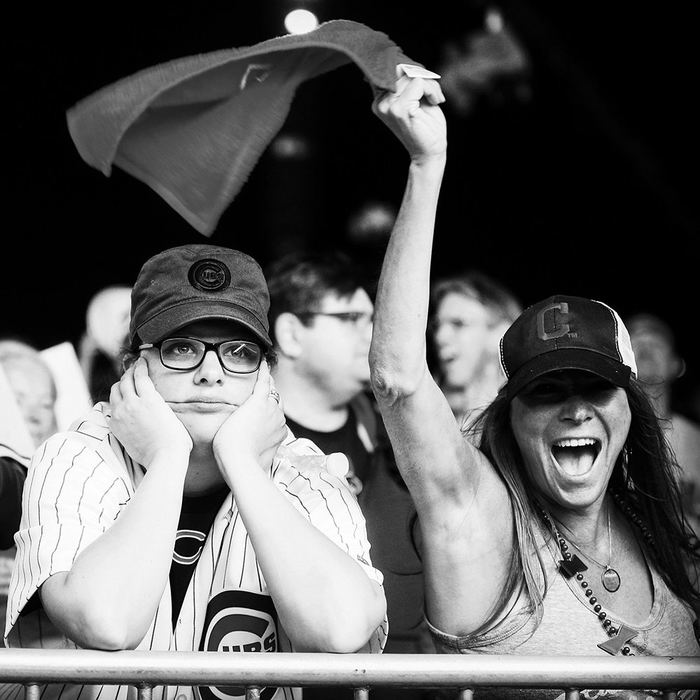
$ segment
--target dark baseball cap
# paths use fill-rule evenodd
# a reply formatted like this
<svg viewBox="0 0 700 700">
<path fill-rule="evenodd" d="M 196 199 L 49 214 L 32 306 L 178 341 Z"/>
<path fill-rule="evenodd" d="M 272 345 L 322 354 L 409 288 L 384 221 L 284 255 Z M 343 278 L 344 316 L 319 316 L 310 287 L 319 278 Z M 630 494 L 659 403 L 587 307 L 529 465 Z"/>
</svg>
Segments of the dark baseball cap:
<svg viewBox="0 0 700 700">
<path fill-rule="evenodd" d="M 576 296 L 556 295 L 527 307 L 507 330 L 500 341 L 501 366 L 507 378 L 507 393 L 510 399 L 537 377 L 556 370 L 575 369 L 591 372 L 621 387 L 628 387 L 630 376 L 636 376 L 637 370 L 629 334 L 620 317 L 612 308 L 602 302 Z"/>
<path fill-rule="evenodd" d="M 260 266 L 253 258 L 237 250 L 206 244 L 189 244 L 164 250 L 152 257 L 142 266 L 132 290 L 129 336 L 131 344 L 156 342 L 192 322 L 208 319 L 221 319 L 240 323 L 254 333 L 266 347 L 271 347 L 268 318 L 269 298 L 267 284 Z"/>
</svg>

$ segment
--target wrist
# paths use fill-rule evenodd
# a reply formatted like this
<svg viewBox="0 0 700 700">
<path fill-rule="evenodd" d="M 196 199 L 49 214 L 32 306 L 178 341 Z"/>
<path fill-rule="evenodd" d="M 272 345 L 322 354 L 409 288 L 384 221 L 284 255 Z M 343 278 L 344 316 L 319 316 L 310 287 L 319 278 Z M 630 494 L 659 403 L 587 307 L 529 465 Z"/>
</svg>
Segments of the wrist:
<svg viewBox="0 0 700 700">
<path fill-rule="evenodd" d="M 242 489 L 253 486 L 256 481 L 256 474 L 262 477 L 264 473 L 259 461 L 254 454 L 243 452 L 237 452 L 233 454 L 230 452 L 223 452 L 214 450 L 214 457 L 220 473 L 231 490 L 237 493 Z"/>
<path fill-rule="evenodd" d="M 257 463 L 254 453 L 241 449 L 241 445 L 237 444 L 234 448 L 225 441 L 219 441 L 215 438 L 212 445 L 212 449 L 215 460 L 222 471 L 226 472 L 241 468 L 245 469 L 248 465 Z"/>
<path fill-rule="evenodd" d="M 416 155 L 411 157 L 410 168 L 416 170 L 424 171 L 432 173 L 442 173 L 446 164 L 446 151 L 442 151 L 437 153 Z"/>
<path fill-rule="evenodd" d="M 186 446 L 166 445 L 155 449 L 148 460 L 148 464 L 143 464 L 144 467 L 149 468 L 161 463 L 168 466 L 166 467 L 170 470 L 176 469 L 179 465 L 185 472 L 189 464 L 189 459 L 190 451 Z"/>
</svg>

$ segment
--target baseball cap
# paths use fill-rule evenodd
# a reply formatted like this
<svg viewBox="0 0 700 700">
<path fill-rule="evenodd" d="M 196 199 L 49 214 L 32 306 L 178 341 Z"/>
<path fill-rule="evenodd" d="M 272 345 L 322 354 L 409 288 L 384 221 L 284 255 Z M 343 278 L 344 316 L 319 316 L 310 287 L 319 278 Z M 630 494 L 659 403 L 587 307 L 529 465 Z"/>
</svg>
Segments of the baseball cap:
<svg viewBox="0 0 700 700">
<path fill-rule="evenodd" d="M 150 258 L 142 267 L 132 289 L 129 338 L 132 345 L 137 341 L 145 343 L 156 342 L 189 323 L 206 319 L 219 319 L 237 322 L 249 329 L 268 347 L 272 345 L 268 332 L 269 293 L 261 267 L 253 258 L 237 250 L 206 244 L 190 244 L 167 249 Z"/>
<path fill-rule="evenodd" d="M 555 370 L 578 369 L 593 373 L 620 387 L 628 387 L 631 374 L 636 376 L 637 370 L 629 334 L 620 317 L 612 308 L 602 302 L 576 296 L 554 295 L 525 309 L 504 334 L 500 342 L 501 366 L 507 378 L 507 394 L 510 399 L 525 386 L 537 377 Z"/>
</svg>

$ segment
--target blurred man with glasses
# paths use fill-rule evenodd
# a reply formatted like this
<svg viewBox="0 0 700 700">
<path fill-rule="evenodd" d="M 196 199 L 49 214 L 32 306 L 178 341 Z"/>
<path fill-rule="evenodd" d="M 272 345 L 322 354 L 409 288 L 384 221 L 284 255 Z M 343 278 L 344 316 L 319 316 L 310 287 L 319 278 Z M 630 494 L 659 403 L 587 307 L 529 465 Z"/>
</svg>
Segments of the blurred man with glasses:
<svg viewBox="0 0 700 700">
<path fill-rule="evenodd" d="M 371 565 L 364 518 L 343 477 L 345 460 L 330 459 L 312 441 L 297 438 L 289 432 L 270 371 L 275 357 L 268 331 L 268 289 L 260 266 L 243 252 L 197 243 L 168 249 L 144 263 L 133 288 L 128 353 L 122 378 L 112 388 L 109 403 L 99 403 L 88 417 L 47 441 L 36 454 L 28 474 L 26 494 L 6 632 L 9 645 L 244 652 L 271 651 L 380 652 L 386 637 L 385 603 L 381 574 Z M 58 686 L 48 696 L 117 698 L 119 686 L 72 688 L 69 695 Z M 193 697 L 193 688 L 168 688 L 166 697 Z M 210 699 L 224 691 L 204 688 L 200 694 Z M 289 697 L 290 690 L 277 689 L 270 697 Z"/>
<path fill-rule="evenodd" d="M 311 438 L 325 453 L 341 451 L 349 457 L 348 481 L 358 496 L 367 477 L 373 444 L 360 419 L 366 410 L 366 399 L 360 398 L 369 387 L 369 370 L 368 355 L 372 329 L 373 303 L 361 280 L 359 271 L 352 259 L 339 251 L 316 253 L 297 252 L 286 255 L 273 262 L 266 271 L 270 297 L 270 328 L 277 359 L 273 372 L 274 380 L 282 396 L 287 423 L 295 436 Z"/>
<path fill-rule="evenodd" d="M 393 454 L 369 387 L 369 353 L 373 314 L 372 290 L 366 273 L 353 258 L 342 252 L 333 250 L 317 252 L 292 252 L 273 261 L 266 270 L 270 299 L 270 332 L 277 358 L 273 371 L 274 381 L 281 395 L 287 424 L 295 436 L 310 439 L 326 453 L 342 452 L 347 455 L 349 466 L 346 478 L 358 501 L 366 520 L 373 564 L 383 573 L 388 609 L 389 633 L 384 652 L 419 653 L 434 650 L 423 623 L 423 588 L 422 567 L 412 543 L 413 503 L 393 460 Z M 352 699 L 352 689 L 309 687 L 303 695 L 309 700 Z M 371 693 L 380 700 L 399 697 L 405 700 L 422 697 L 425 691 L 376 687 Z"/>
</svg>

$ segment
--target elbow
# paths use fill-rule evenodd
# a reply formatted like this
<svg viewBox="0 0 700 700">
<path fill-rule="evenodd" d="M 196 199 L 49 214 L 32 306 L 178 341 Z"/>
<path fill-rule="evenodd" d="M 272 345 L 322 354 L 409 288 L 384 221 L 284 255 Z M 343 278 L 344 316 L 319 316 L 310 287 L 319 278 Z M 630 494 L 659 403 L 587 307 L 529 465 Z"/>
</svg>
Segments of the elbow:
<svg viewBox="0 0 700 700">
<path fill-rule="evenodd" d="M 425 371 L 408 371 L 404 369 L 389 369 L 384 366 L 372 363 L 370 374 L 370 385 L 375 396 L 380 404 L 392 405 L 416 392 Z"/>
<path fill-rule="evenodd" d="M 66 635 L 82 648 L 109 651 L 129 650 L 136 649 L 145 634 L 134 634 L 128 627 L 123 616 L 114 615 L 105 610 L 93 611 L 86 610 L 77 614 L 64 626 Z"/>
<path fill-rule="evenodd" d="M 137 616 L 129 615 L 129 610 L 102 591 L 97 596 L 93 590 L 86 590 L 76 584 L 69 572 L 55 574 L 45 581 L 40 590 L 41 602 L 46 613 L 57 628 L 81 648 L 111 651 L 134 649 L 138 646 L 148 630 L 151 617 L 146 610 L 140 610 Z"/>
<path fill-rule="evenodd" d="M 295 639 L 293 643 L 296 651 L 345 654 L 350 653 L 356 653 L 365 647 L 377 628 L 384 624 L 386 613 L 386 601 L 383 589 L 377 585 L 374 589 L 372 601 L 360 607 L 337 607 L 325 617 L 325 624 L 319 624 L 312 626 L 316 633 L 323 629 L 322 634 L 315 634 L 305 639 Z"/>
<path fill-rule="evenodd" d="M 355 653 L 361 650 L 366 644 L 379 625 L 379 623 L 372 625 L 359 624 L 356 618 L 345 620 L 337 620 L 325 630 L 323 634 L 313 638 L 305 639 L 297 639 L 293 642 L 295 651 L 314 653 L 331 653 L 342 654 Z"/>
<path fill-rule="evenodd" d="M 362 617 L 359 621 L 355 615 L 353 620 L 348 619 L 339 624 L 334 633 L 330 634 L 327 640 L 325 652 L 340 654 L 355 653 L 363 649 L 382 621 L 382 618 L 371 621 Z"/>
</svg>

